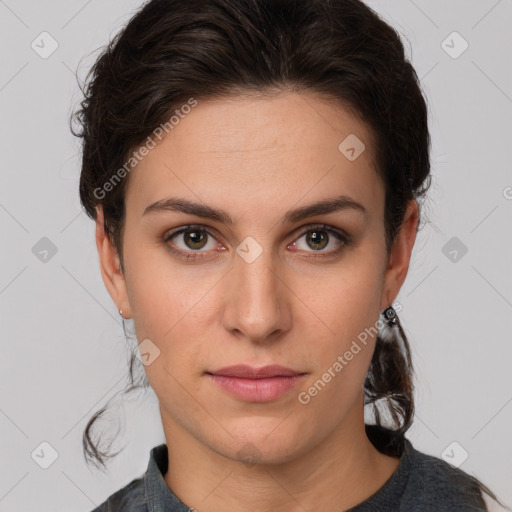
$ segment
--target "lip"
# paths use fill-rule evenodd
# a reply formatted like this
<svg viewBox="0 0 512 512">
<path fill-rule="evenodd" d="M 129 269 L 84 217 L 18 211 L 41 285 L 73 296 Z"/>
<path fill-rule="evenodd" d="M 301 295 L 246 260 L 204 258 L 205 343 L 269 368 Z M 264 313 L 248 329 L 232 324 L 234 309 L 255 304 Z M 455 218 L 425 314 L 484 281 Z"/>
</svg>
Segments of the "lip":
<svg viewBox="0 0 512 512">
<path fill-rule="evenodd" d="M 222 368 L 208 373 L 216 375 L 235 377 L 251 379 L 256 379 L 272 377 L 291 377 L 301 375 L 301 372 L 279 365 L 269 365 L 258 368 L 243 364 L 239 364 Z"/>
<path fill-rule="evenodd" d="M 290 391 L 305 374 L 283 366 L 277 365 L 272 365 L 256 368 L 246 365 L 235 365 L 222 368 L 213 372 L 206 372 L 209 378 L 222 389 L 229 394 L 241 400 L 249 402 L 266 402 L 275 400 Z"/>
</svg>

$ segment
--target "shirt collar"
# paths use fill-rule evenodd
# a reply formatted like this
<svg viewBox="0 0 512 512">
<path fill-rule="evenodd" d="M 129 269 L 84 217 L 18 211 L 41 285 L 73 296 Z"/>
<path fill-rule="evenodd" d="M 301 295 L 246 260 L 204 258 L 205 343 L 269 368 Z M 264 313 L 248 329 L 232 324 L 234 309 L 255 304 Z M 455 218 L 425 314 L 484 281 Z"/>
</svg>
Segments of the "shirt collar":
<svg viewBox="0 0 512 512">
<path fill-rule="evenodd" d="M 168 449 L 166 444 L 162 444 L 152 448 L 147 470 L 144 476 L 144 482 L 147 504 L 148 502 L 148 512 L 190 512 L 191 509 L 182 502 L 177 497 L 170 489 L 167 485 L 163 476 L 167 472 L 168 466 Z"/>
</svg>

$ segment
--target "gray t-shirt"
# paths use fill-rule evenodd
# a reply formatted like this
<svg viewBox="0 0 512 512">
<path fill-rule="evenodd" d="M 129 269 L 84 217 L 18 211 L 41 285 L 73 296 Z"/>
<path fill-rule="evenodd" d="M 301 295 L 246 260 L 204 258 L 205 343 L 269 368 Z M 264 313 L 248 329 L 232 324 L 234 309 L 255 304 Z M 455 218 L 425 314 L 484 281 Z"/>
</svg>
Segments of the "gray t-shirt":
<svg viewBox="0 0 512 512">
<path fill-rule="evenodd" d="M 382 487 L 364 501 L 345 512 L 454 512 L 487 511 L 486 507 L 478 487 L 468 474 L 440 459 L 421 452 L 415 449 L 407 438 L 403 438 L 396 454 L 400 456 L 400 462 L 395 471 Z M 179 500 L 167 485 L 163 477 L 168 469 L 168 450 L 165 443 L 151 449 L 148 467 L 144 475 L 132 481 L 124 487 L 110 496 L 107 500 L 92 512 L 191 512 L 192 509 Z"/>
</svg>

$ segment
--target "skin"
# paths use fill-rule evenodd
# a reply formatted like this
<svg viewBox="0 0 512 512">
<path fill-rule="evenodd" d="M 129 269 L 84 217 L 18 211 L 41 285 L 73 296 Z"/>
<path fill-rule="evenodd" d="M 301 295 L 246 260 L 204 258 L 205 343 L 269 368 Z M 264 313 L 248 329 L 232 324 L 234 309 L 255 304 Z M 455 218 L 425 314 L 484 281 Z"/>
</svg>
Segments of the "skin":
<svg viewBox="0 0 512 512">
<path fill-rule="evenodd" d="M 418 223 L 418 203 L 411 201 L 388 259 L 384 248 L 384 189 L 373 164 L 374 141 L 368 127 L 342 107 L 312 93 L 283 92 L 272 96 L 242 96 L 201 102 L 130 173 L 126 194 L 126 221 L 123 242 L 125 274 L 120 271 L 119 258 L 103 230 L 103 214 L 99 206 L 96 235 L 102 276 L 111 297 L 126 318 L 132 318 L 139 342 L 149 338 L 161 353 L 144 371 L 159 400 L 163 428 L 170 456 L 165 482 L 182 501 L 197 511 L 290 512 L 309 510 L 343 510 L 362 502 L 382 487 L 396 469 L 400 459 L 380 454 L 370 442 L 364 431 L 363 385 L 375 346 L 375 338 L 370 336 L 365 346 L 306 406 L 298 402 L 298 394 L 309 389 L 366 328 L 377 325 L 380 312 L 394 301 L 406 277 Z M 203 372 L 242 362 L 257 367 L 277 363 L 307 373 L 293 390 L 271 402 L 251 403 L 229 396 Z M 367 216 L 350 209 L 315 216 L 290 225 L 280 223 L 288 210 L 343 193 L 367 208 Z M 225 210 L 234 220 L 233 226 L 173 210 L 143 215 L 147 205 L 172 195 Z M 321 232 L 330 240 L 317 248 L 307 237 L 307 229 L 318 222 L 347 232 L 353 243 L 345 246 L 330 233 Z M 197 223 L 210 233 L 197 249 L 183 234 L 165 242 L 171 230 Z M 350 162 L 337 147 L 350 134 L 356 134 L 367 148 L 356 160 Z M 260 256 L 249 264 L 235 250 L 250 235 L 263 248 Z M 173 255 L 167 248 L 173 244 L 177 249 L 204 256 L 190 262 Z M 249 442 L 255 464 L 246 464 Z"/>
</svg>

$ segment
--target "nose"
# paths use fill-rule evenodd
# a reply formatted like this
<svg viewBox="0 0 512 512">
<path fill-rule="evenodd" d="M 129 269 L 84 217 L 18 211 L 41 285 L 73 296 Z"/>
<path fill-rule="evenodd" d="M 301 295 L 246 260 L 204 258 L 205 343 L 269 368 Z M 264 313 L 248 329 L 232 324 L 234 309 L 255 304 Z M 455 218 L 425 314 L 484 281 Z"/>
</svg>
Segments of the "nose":
<svg viewBox="0 0 512 512">
<path fill-rule="evenodd" d="M 291 328 L 292 319 L 290 307 L 290 292 L 284 281 L 284 275 L 279 275 L 279 271 L 273 264 L 271 255 L 264 251 L 257 259 L 249 263 L 237 255 L 235 259 L 234 266 L 228 277 L 228 284 L 225 290 L 225 306 L 223 314 L 224 328 L 240 338 L 245 338 L 253 343 L 261 344 L 274 342 L 285 332 Z"/>
</svg>

